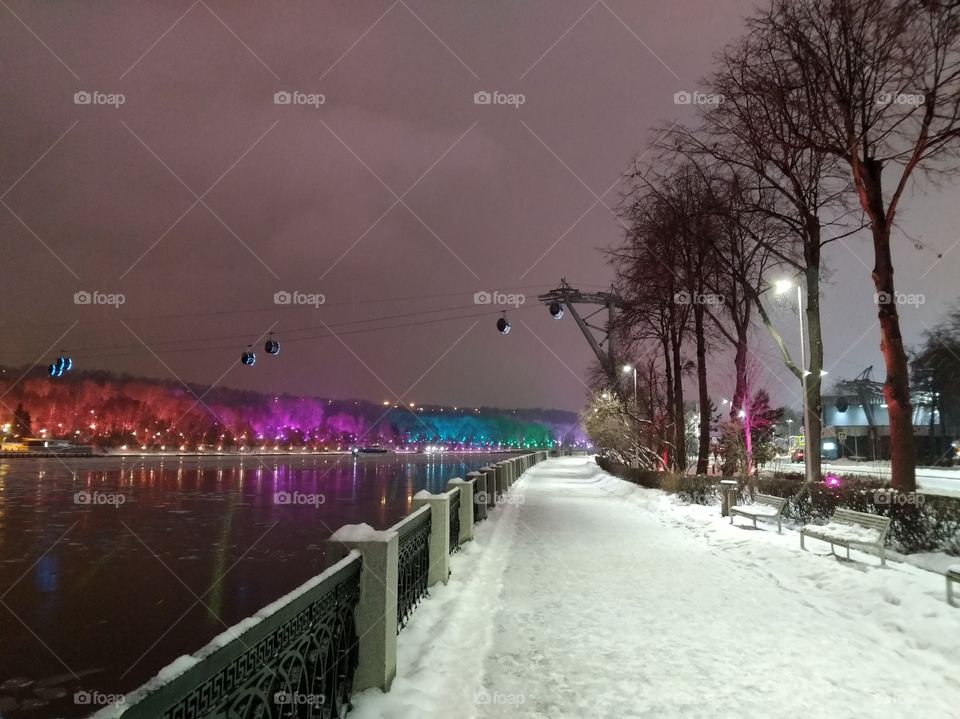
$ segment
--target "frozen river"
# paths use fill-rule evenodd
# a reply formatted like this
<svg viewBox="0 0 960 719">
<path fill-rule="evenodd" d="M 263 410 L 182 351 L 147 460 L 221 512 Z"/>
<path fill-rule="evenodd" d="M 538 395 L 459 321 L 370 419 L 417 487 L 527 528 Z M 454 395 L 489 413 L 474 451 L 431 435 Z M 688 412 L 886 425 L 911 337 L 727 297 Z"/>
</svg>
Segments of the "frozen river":
<svg viewBox="0 0 960 719">
<path fill-rule="evenodd" d="M 98 707 L 81 702 L 131 690 L 175 657 L 198 649 L 209 639 L 321 571 L 327 562 L 324 540 L 342 524 L 364 522 L 383 529 L 410 511 L 417 490 L 443 491 L 447 480 L 487 464 L 492 455 L 447 453 L 443 455 L 321 456 L 156 459 L 118 458 L 0 460 L 0 717 L 83 716 Z"/>
</svg>

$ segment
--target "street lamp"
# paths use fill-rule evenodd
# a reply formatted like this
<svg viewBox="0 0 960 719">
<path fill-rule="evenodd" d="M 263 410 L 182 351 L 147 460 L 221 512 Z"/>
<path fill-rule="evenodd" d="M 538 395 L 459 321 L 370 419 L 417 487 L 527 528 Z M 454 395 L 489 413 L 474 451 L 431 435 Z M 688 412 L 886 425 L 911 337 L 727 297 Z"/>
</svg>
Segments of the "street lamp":
<svg viewBox="0 0 960 719">
<path fill-rule="evenodd" d="M 639 468 L 639 444 L 640 440 L 639 433 L 639 408 L 638 391 L 637 368 L 628 364 L 623 366 L 623 372 L 628 373 L 632 372 L 634 381 L 635 419 L 637 430 L 637 435 L 635 440 L 634 463 L 635 468 Z"/>
<path fill-rule="evenodd" d="M 800 335 L 801 380 L 802 388 L 802 401 L 803 421 L 805 433 L 810 428 L 807 395 L 807 383 L 806 379 L 809 372 L 806 367 L 803 312 L 802 303 L 802 289 L 799 282 L 796 287 L 796 293 Z M 788 279 L 781 279 L 774 283 L 775 295 L 783 295 L 791 289 L 793 285 L 792 281 Z M 804 461 L 805 467 L 805 480 L 808 484 L 811 479 L 811 449 L 807 446 L 805 441 Z M 821 450 L 816 447 L 817 452 Z M 826 373 L 821 372 L 821 376 Z"/>
</svg>

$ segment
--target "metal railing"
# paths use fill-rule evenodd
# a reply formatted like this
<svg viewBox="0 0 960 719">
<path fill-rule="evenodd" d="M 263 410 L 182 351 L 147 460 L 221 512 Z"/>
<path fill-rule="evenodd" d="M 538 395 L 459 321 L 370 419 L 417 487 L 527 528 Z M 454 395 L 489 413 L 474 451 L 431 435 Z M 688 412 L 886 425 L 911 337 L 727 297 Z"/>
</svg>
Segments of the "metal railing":
<svg viewBox="0 0 960 719">
<path fill-rule="evenodd" d="M 123 719 L 167 719 L 255 717 L 266 719 L 293 717 L 342 717 L 348 710 L 358 658 L 354 612 L 360 597 L 361 556 L 353 551 L 349 556 L 286 597 L 266 607 L 254 616 L 261 620 L 248 629 L 229 630 L 192 656 L 196 663 L 171 680 L 156 687 L 156 679 L 127 696 Z"/>
<path fill-rule="evenodd" d="M 421 599 L 428 595 L 428 578 L 430 559 L 431 512 L 428 506 L 416 511 L 394 526 L 398 534 L 398 581 L 397 602 L 398 632 L 403 629 Z"/>
<path fill-rule="evenodd" d="M 461 492 L 459 488 L 452 491 L 450 495 L 449 526 L 449 554 L 454 554 L 460 550 L 460 516 Z"/>
</svg>

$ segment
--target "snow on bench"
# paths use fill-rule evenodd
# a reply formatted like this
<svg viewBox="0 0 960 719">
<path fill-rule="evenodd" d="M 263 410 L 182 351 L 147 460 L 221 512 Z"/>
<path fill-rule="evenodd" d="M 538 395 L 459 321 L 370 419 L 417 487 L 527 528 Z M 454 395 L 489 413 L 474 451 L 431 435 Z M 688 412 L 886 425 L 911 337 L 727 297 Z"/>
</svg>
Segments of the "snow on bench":
<svg viewBox="0 0 960 719">
<path fill-rule="evenodd" d="M 851 546 L 871 548 L 878 550 L 882 566 L 885 566 L 885 553 L 884 542 L 891 523 L 890 518 L 844 509 L 837 509 L 827 525 L 806 525 L 800 530 L 801 548 L 805 550 L 804 539 L 808 536 L 830 543 L 832 553 L 836 544 L 846 548 L 849 560 Z"/>
<path fill-rule="evenodd" d="M 945 575 L 946 579 L 947 595 L 948 604 L 952 606 L 960 606 L 960 605 L 954 603 L 953 596 L 953 589 L 952 584 L 955 582 L 960 584 L 960 564 L 956 564 L 948 567 Z"/>
<path fill-rule="evenodd" d="M 788 499 L 759 493 L 755 495 L 753 505 L 736 505 L 730 508 L 730 523 L 733 524 L 734 515 L 740 515 L 752 519 L 754 528 L 756 528 L 757 519 L 776 519 L 779 533 L 781 529 L 781 515 Z"/>
</svg>

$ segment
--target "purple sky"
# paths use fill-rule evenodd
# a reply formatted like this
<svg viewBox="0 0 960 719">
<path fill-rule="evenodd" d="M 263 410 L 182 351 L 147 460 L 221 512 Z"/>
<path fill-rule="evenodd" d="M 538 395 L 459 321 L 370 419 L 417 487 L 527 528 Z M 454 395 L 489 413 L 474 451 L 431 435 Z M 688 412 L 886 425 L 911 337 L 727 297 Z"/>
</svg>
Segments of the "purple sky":
<svg viewBox="0 0 960 719">
<path fill-rule="evenodd" d="M 64 347 L 80 366 L 269 391 L 463 405 L 582 407 L 585 390 L 580 380 L 592 356 L 572 321 L 554 322 L 534 298 L 564 277 L 585 290 L 605 288 L 612 276 L 598 249 L 618 242 L 622 230 L 608 209 L 618 202 L 617 180 L 632 154 L 649 146 L 652 126 L 692 117 L 688 107 L 674 105 L 674 92 L 696 89 L 715 52 L 739 33 L 751 2 L 640 2 L 592 0 L 266 3 L 189 2 L 39 3 L 5 0 L 0 8 L 0 57 L 3 63 L 0 178 L 3 306 L 1 364 L 47 363 Z M 955 186 L 915 189 L 900 216 L 905 229 L 932 249 L 917 250 L 903 237 L 894 250 L 900 291 L 924 294 L 924 304 L 903 308 L 905 335 L 914 342 L 956 296 L 960 215 Z M 870 278 L 871 248 L 866 235 L 829 246 L 832 282 L 825 290 L 826 365 L 834 379 L 880 363 Z M 504 338 L 493 330 L 498 310 L 472 304 L 476 290 L 524 293 L 528 306 L 509 313 L 515 330 Z M 760 357 L 771 369 L 762 380 L 778 400 L 798 406 L 797 392 L 764 334 L 757 333 Z M 260 357 L 255 368 L 240 367 L 238 354 L 272 327 L 284 344 L 279 358 Z M 456 320 L 374 332 L 357 320 L 399 315 L 393 325 L 454 316 Z M 275 292 L 323 293 L 321 308 L 274 305 Z M 77 291 L 123 293 L 123 307 L 75 305 Z M 523 93 L 523 106 L 476 105 L 475 91 Z M 324 94 L 321 106 L 273 104 L 277 91 Z M 74 104 L 77 91 L 124 94 L 122 106 Z M 731 371 L 719 356 L 710 382 L 717 397 L 730 396 Z M 776 313 L 790 337 L 797 320 L 785 310 Z M 184 338 L 208 349 L 184 353 Z"/>
</svg>

